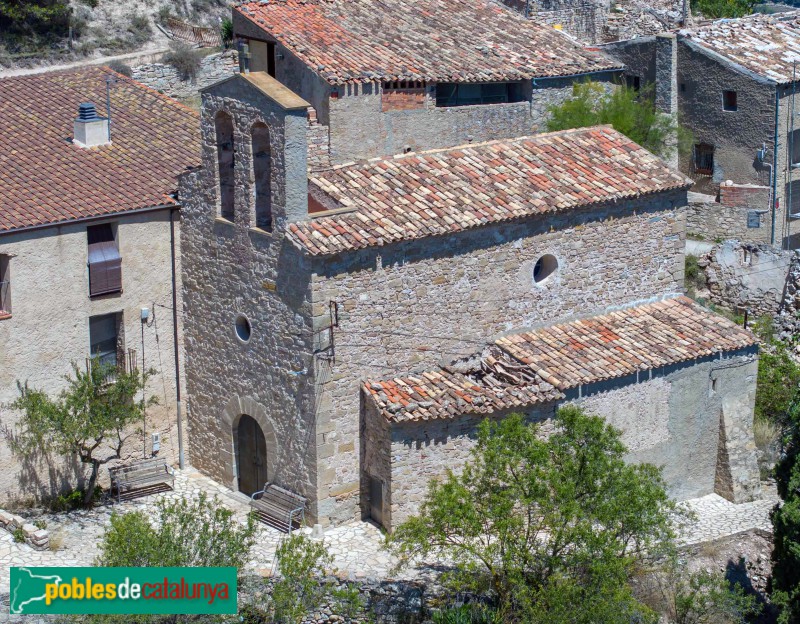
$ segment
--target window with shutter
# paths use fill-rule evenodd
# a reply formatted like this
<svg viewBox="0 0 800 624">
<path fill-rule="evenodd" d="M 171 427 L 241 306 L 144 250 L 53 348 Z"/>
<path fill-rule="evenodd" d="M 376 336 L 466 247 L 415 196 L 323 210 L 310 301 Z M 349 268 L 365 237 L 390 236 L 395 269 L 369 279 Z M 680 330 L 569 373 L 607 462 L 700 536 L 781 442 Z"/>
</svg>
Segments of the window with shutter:
<svg viewBox="0 0 800 624">
<path fill-rule="evenodd" d="M 121 257 L 114 233 L 114 229 L 110 223 L 87 227 L 90 297 L 121 292 L 122 288 L 121 273 Z"/>
</svg>

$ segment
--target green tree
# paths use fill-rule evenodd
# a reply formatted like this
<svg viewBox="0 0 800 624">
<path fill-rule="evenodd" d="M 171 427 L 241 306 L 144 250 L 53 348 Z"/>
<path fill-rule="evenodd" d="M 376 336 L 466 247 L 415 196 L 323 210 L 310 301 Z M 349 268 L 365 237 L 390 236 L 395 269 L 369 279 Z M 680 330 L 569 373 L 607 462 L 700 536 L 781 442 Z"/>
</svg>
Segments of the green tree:
<svg viewBox="0 0 800 624">
<path fill-rule="evenodd" d="M 666 156 L 671 148 L 666 143 L 670 136 L 677 133 L 676 123 L 667 116 L 657 114 L 654 103 L 654 88 L 652 84 L 643 85 L 639 91 L 624 85 L 618 85 L 610 92 L 600 83 L 590 81 L 574 83 L 572 96 L 560 104 L 550 107 L 547 128 L 552 131 L 608 124 L 618 131 L 657 155 Z"/>
<path fill-rule="evenodd" d="M 691 9 L 693 14 L 699 14 L 706 18 L 712 19 L 725 18 L 737 18 L 752 14 L 756 5 L 760 3 L 758 0 L 691 0 Z"/>
<path fill-rule="evenodd" d="M 53 34 L 64 37 L 68 34 L 70 11 L 69 2 L 65 0 L 0 0 L 0 31 L 9 34 Z"/>
<path fill-rule="evenodd" d="M 765 339 L 759 355 L 759 362 L 756 393 L 755 416 L 756 420 L 767 420 L 781 427 L 788 424 L 787 420 L 790 407 L 793 402 L 800 394 L 800 367 L 794 359 L 789 346 L 782 342 L 770 336 L 770 329 L 765 329 L 766 334 L 762 334 Z"/>
<path fill-rule="evenodd" d="M 309 611 L 320 604 L 327 595 L 327 591 L 318 578 L 324 576 L 326 568 L 331 567 L 333 559 L 322 543 L 315 542 L 302 535 L 296 534 L 281 542 L 277 548 L 276 555 L 280 577 L 273 586 L 272 599 L 275 621 L 289 623 L 300 622 Z"/>
<path fill-rule="evenodd" d="M 443 580 L 455 590 L 489 593 L 505 618 L 533 622 L 608 623 L 652 620 L 652 613 L 633 598 L 627 582 L 634 564 L 646 556 L 655 557 L 672 549 L 674 538 L 672 521 L 677 508 L 667 495 L 659 470 L 649 464 L 629 465 L 623 459 L 626 452 L 619 432 L 596 417 L 588 416 L 575 406 L 560 408 L 555 419 L 555 431 L 544 440 L 538 425 L 527 425 L 519 415 L 481 424 L 476 445 L 460 476 L 450 471 L 442 481 L 432 481 L 418 515 L 406 521 L 387 539 L 387 546 L 405 565 L 419 558 L 433 557 L 453 563 L 453 569 Z"/>
<path fill-rule="evenodd" d="M 800 624 L 800 402 L 793 402 L 788 409 L 785 443 L 785 452 L 775 469 L 776 482 L 779 496 L 783 499 L 783 504 L 774 509 L 771 516 L 773 527 L 774 543 L 772 555 L 773 568 L 770 589 L 773 602 L 781 608 L 779 624 Z"/>
<path fill-rule="evenodd" d="M 65 376 L 68 385 L 57 398 L 51 398 L 43 391 L 29 388 L 27 384 L 17 383 L 20 396 L 10 407 L 21 412 L 21 416 L 13 430 L 6 428 L 5 433 L 12 452 L 23 457 L 35 457 L 41 453 L 75 457 L 91 471 L 85 490 L 84 504 L 88 506 L 92 503 L 100 467 L 115 459 L 120 459 L 125 442 L 134 432 L 133 427 L 142 422 L 145 407 L 156 402 L 155 396 L 142 402 L 141 395 L 148 376 L 138 371 L 126 372 L 102 364 L 94 359 L 85 372 L 73 362 L 73 376 Z"/>
</svg>

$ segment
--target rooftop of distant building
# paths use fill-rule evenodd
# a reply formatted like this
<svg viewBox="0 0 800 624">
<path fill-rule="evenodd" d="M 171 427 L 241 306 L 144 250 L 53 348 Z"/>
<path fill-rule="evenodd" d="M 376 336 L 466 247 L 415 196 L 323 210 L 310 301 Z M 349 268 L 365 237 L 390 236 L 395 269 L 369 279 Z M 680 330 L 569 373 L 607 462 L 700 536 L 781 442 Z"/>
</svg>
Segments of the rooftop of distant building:
<svg viewBox="0 0 800 624">
<path fill-rule="evenodd" d="M 537 24 L 493 0 L 380 0 L 268 0 L 242 3 L 235 9 L 287 48 L 330 84 L 403 80 L 445 82 L 496 82 L 582 74 L 620 69 L 620 65 L 596 52 L 588 51 L 567 35 L 550 26 Z"/>
<path fill-rule="evenodd" d="M 771 15 L 760 14 L 734 19 L 721 19 L 692 28 L 678 31 L 681 38 L 695 43 L 704 49 L 717 54 L 738 65 L 745 70 L 777 84 L 788 84 L 799 78 L 794 75 L 795 62 L 800 60 L 800 12 L 792 11 Z"/>
</svg>

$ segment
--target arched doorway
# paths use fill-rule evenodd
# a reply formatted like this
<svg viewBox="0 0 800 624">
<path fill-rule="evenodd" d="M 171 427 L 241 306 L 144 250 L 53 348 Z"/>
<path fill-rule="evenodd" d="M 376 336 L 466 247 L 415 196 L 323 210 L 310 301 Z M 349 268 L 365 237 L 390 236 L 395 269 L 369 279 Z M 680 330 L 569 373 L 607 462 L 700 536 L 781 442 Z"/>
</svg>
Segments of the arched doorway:
<svg viewBox="0 0 800 624">
<path fill-rule="evenodd" d="M 264 433 L 256 420 L 247 415 L 242 415 L 239 420 L 237 431 L 237 453 L 236 462 L 238 469 L 238 490 L 246 494 L 250 495 L 257 491 L 262 490 L 267 479 L 267 448 Z"/>
</svg>

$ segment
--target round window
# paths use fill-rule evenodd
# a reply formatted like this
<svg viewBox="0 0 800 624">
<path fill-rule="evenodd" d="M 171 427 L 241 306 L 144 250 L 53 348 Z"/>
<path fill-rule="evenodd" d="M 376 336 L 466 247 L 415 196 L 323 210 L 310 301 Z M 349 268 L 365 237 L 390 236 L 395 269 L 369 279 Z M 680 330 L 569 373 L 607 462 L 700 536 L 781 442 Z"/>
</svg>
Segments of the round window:
<svg viewBox="0 0 800 624">
<path fill-rule="evenodd" d="M 534 282 L 538 284 L 544 283 L 558 268 L 558 262 L 555 256 L 551 254 L 546 254 L 538 259 L 534 267 L 533 276 Z"/>
<path fill-rule="evenodd" d="M 239 315 L 235 322 L 235 329 L 237 337 L 243 342 L 248 342 L 251 336 L 251 326 L 249 321 L 244 315 Z"/>
</svg>

